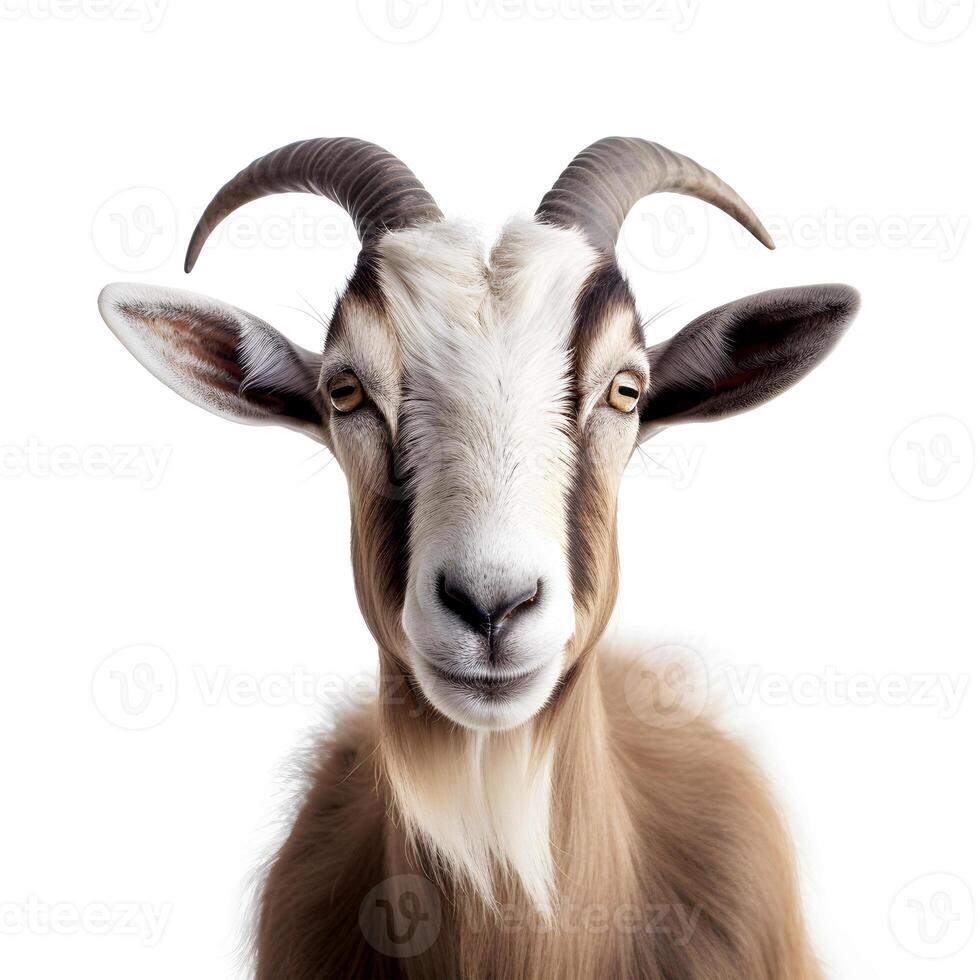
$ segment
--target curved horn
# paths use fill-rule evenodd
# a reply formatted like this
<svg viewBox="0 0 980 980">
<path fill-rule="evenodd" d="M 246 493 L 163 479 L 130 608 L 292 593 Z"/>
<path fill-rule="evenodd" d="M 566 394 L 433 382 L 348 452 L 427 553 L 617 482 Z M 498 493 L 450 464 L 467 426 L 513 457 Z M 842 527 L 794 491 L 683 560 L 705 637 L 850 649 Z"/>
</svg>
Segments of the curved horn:
<svg viewBox="0 0 980 980">
<path fill-rule="evenodd" d="M 420 222 L 442 219 L 442 213 L 431 196 L 408 167 L 396 157 L 377 145 L 353 138 L 303 140 L 280 148 L 257 159 L 224 185 L 213 198 L 197 225 L 190 241 L 185 261 L 185 272 L 191 272 L 209 235 L 225 217 L 244 204 L 269 195 L 287 192 L 308 192 L 324 196 L 346 209 L 351 216 L 362 245 L 383 232 Z"/>
<path fill-rule="evenodd" d="M 542 200 L 535 215 L 541 220 L 563 226 L 579 226 L 591 243 L 602 250 L 614 247 L 621 227 L 631 208 L 643 197 L 658 192 L 674 192 L 691 196 L 711 204 L 730 215 L 770 249 L 776 246 L 758 218 L 739 195 L 721 179 L 689 158 L 649 141 L 637 138 L 607 137 L 592 144 L 576 156 Z"/>
</svg>

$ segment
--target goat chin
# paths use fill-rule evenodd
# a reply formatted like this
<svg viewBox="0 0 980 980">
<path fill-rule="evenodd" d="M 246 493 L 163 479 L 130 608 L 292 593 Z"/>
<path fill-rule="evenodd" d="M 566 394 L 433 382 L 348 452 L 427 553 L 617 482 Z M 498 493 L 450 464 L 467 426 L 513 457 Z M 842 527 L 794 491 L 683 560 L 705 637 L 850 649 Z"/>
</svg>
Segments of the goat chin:
<svg viewBox="0 0 980 980">
<path fill-rule="evenodd" d="M 547 705 L 561 676 L 563 657 L 560 652 L 539 666 L 503 679 L 484 683 L 463 680 L 442 673 L 421 656 L 413 656 L 413 670 L 423 694 L 437 711 L 462 728 L 480 732 L 502 732 L 518 728 L 529 722 Z"/>
</svg>

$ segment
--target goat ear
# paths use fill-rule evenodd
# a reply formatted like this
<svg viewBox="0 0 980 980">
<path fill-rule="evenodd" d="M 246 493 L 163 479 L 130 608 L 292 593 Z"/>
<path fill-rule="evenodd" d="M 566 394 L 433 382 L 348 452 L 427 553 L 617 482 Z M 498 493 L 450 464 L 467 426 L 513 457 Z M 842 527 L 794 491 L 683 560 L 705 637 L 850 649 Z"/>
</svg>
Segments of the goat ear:
<svg viewBox="0 0 980 980">
<path fill-rule="evenodd" d="M 859 308 L 859 294 L 849 286 L 837 284 L 777 289 L 745 297 L 702 315 L 669 340 L 648 350 L 652 378 L 641 409 L 642 437 L 668 424 L 723 418 L 747 410 L 773 398 L 802 378 L 829 353 Z"/>
<path fill-rule="evenodd" d="M 145 285 L 119 283 L 106 286 L 99 298 L 99 310 L 109 328 L 145 368 L 187 400 L 219 416 L 250 424 L 279 424 L 296 429 L 321 441 L 325 440 L 324 411 L 317 390 L 321 357 L 296 345 L 265 322 L 233 306 L 190 292 Z"/>
</svg>

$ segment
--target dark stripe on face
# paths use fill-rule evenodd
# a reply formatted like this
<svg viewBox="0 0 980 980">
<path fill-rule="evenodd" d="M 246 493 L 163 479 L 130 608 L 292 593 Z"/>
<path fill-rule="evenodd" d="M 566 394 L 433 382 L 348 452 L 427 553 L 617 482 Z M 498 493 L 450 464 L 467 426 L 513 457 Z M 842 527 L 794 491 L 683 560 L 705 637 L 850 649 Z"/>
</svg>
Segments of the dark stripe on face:
<svg viewBox="0 0 980 980">
<path fill-rule="evenodd" d="M 567 551 L 577 612 L 587 614 L 594 628 L 603 628 L 616 588 L 615 495 L 610 492 L 604 473 L 599 472 L 600 461 L 594 457 L 586 434 L 572 427 L 576 434 L 576 465 L 566 504 L 568 534 Z M 576 419 L 580 402 L 578 380 L 585 369 L 592 347 L 598 342 L 611 314 L 633 311 L 634 336 L 638 346 L 643 347 L 644 341 L 633 295 L 614 260 L 610 259 L 597 267 L 585 282 L 579 294 L 570 345 L 574 355 L 575 377 L 569 382 L 575 394 L 573 410 Z M 620 393 L 633 397 L 638 393 L 621 386 Z"/>
<path fill-rule="evenodd" d="M 575 353 L 576 371 L 580 373 L 591 349 L 603 330 L 610 311 L 633 311 L 634 327 L 634 336 L 639 347 L 644 347 L 645 343 L 633 295 L 619 268 L 613 260 L 598 266 L 584 282 L 577 301 L 575 322 L 570 339 L 570 346 Z"/>
<path fill-rule="evenodd" d="M 616 531 L 616 496 L 606 478 L 601 458 L 596 456 L 587 444 L 579 448 L 573 483 L 568 496 L 567 509 L 568 540 L 567 549 L 576 619 L 576 636 L 579 651 L 590 648 L 599 640 L 609 621 L 618 591 L 618 547 Z"/>
<path fill-rule="evenodd" d="M 365 307 L 380 319 L 387 319 L 386 309 L 380 284 L 377 255 L 372 247 L 366 247 L 360 252 L 357 262 L 342 296 L 335 309 L 327 330 L 324 350 L 328 349 L 331 343 L 349 337 L 356 343 L 356 337 L 352 337 L 353 329 L 348 323 L 347 310 L 349 305 L 348 300 L 353 300 L 356 305 Z"/>
<path fill-rule="evenodd" d="M 581 603 L 588 604 L 594 599 L 597 589 L 596 573 L 597 569 L 596 557 L 587 533 L 588 523 L 592 515 L 590 504 L 592 497 L 588 462 L 582 440 L 577 439 L 575 468 L 566 503 L 568 538 L 568 557 L 576 606 Z"/>
<path fill-rule="evenodd" d="M 394 653 L 402 648 L 400 618 L 407 580 L 410 501 L 382 496 L 372 488 L 352 485 L 350 489 L 352 500 L 352 546 L 356 588 L 362 611 L 369 626 L 382 646 Z"/>
<path fill-rule="evenodd" d="M 381 313 L 385 310 L 384 297 L 380 283 L 378 254 L 373 247 L 367 246 L 360 252 L 355 268 L 349 280 L 345 294 L 357 299 Z"/>
<path fill-rule="evenodd" d="M 370 402 L 370 394 L 367 390 L 367 402 L 356 411 L 374 413 L 375 423 L 385 434 L 385 459 L 363 460 L 363 467 L 355 467 L 348 474 L 352 511 L 352 548 L 356 590 L 364 618 L 381 645 L 395 654 L 401 649 L 401 612 L 404 601 L 408 570 L 411 499 L 409 489 L 386 418 Z M 356 329 L 347 314 L 350 300 L 372 311 L 380 319 L 388 319 L 380 283 L 377 254 L 370 245 L 362 249 L 346 290 L 337 306 L 327 332 L 326 349 L 341 338 L 350 337 L 352 345 L 357 346 Z"/>
<path fill-rule="evenodd" d="M 345 463 L 352 513 L 352 556 L 356 590 L 360 607 L 365 620 L 381 647 L 395 655 L 403 648 L 401 616 L 407 582 L 411 499 L 408 489 L 396 472 L 396 458 L 388 426 L 374 406 L 368 403 L 356 411 L 374 417 L 363 421 L 375 435 L 365 441 L 361 452 L 354 446 Z"/>
</svg>

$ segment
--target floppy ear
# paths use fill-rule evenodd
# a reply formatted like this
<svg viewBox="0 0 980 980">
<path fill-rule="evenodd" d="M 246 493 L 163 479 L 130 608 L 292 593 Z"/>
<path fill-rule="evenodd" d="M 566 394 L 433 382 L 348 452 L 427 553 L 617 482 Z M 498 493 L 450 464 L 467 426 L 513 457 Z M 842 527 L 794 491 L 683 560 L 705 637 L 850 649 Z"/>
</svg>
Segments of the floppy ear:
<svg viewBox="0 0 980 980">
<path fill-rule="evenodd" d="M 278 424 L 297 429 L 321 441 L 325 440 L 324 415 L 317 390 L 321 357 L 292 343 L 264 321 L 230 305 L 190 292 L 146 285 L 116 283 L 105 287 L 99 297 L 99 309 L 108 327 L 145 368 L 187 400 L 219 416 L 250 424 Z"/>
<path fill-rule="evenodd" d="M 648 350 L 652 378 L 641 408 L 642 438 L 667 424 L 722 418 L 753 408 L 790 387 L 817 365 L 831 350 L 858 309 L 859 295 L 847 285 L 830 284 L 778 289 L 742 298 L 700 316 L 669 340 Z"/>
</svg>

